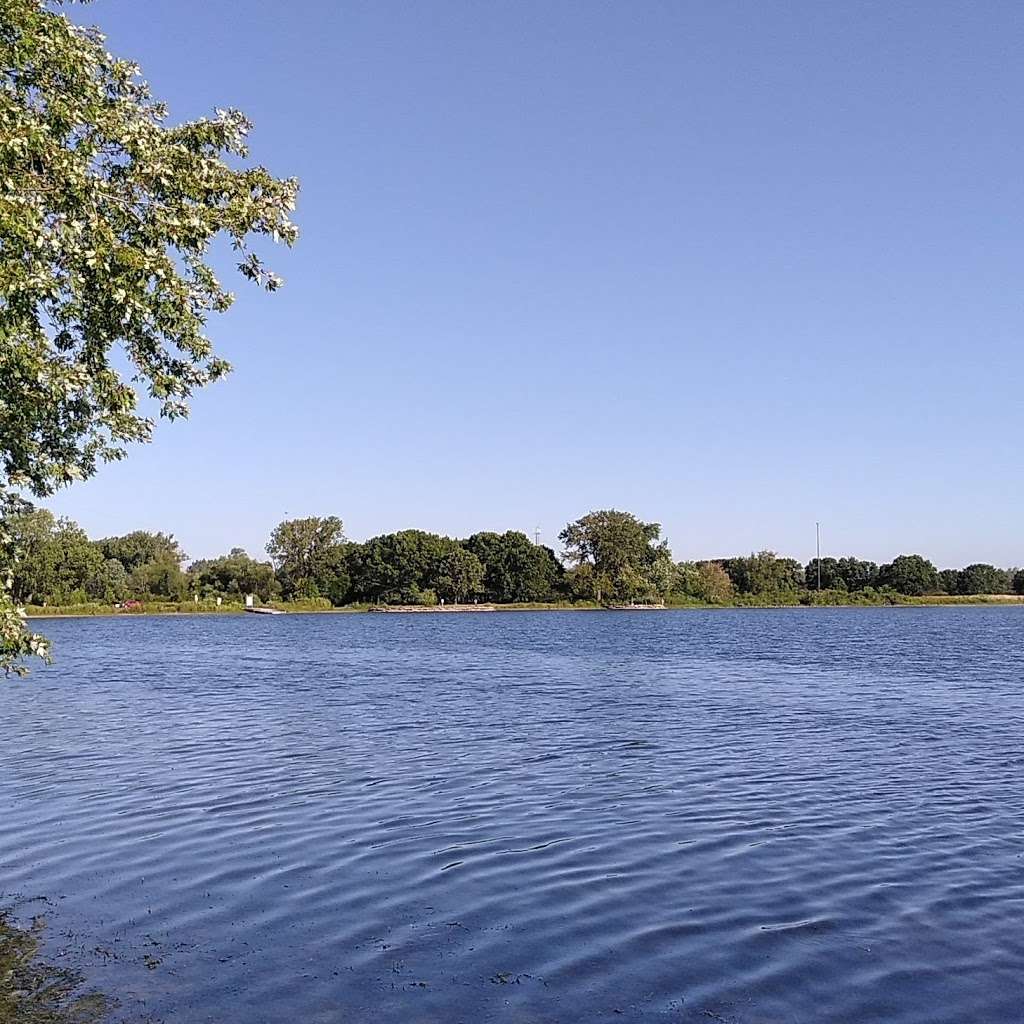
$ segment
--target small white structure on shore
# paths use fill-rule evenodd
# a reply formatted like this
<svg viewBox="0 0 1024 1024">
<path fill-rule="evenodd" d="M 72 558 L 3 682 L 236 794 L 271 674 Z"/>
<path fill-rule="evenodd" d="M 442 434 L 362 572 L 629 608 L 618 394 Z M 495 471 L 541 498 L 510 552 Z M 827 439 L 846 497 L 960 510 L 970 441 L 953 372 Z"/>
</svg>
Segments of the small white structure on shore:
<svg viewBox="0 0 1024 1024">
<path fill-rule="evenodd" d="M 245 597 L 245 611 L 250 613 L 268 615 L 278 615 L 287 614 L 283 610 L 266 607 L 258 607 L 254 605 L 255 595 L 248 593 Z"/>
</svg>

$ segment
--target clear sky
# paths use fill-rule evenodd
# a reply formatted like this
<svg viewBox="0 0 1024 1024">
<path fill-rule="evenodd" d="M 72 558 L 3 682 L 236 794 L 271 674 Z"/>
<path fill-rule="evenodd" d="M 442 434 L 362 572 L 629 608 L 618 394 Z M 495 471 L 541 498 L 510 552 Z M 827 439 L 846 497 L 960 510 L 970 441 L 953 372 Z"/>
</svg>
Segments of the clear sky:
<svg viewBox="0 0 1024 1024">
<path fill-rule="evenodd" d="M 238 280 L 236 307 L 211 325 L 214 338 L 237 372 L 196 399 L 191 421 L 160 426 L 155 443 L 49 503 L 99 536 L 141 527 L 173 531 L 193 557 L 217 554 L 237 544 L 259 553 L 273 524 L 288 515 L 339 514 L 354 539 L 411 526 L 457 535 L 518 527 L 554 545 L 561 525 L 593 508 L 620 507 L 661 522 L 677 557 L 721 556 L 769 547 L 805 560 L 814 554 L 814 520 L 821 519 L 825 552 L 881 559 L 918 550 L 942 565 L 1024 563 L 1021 458 L 1024 285 L 1022 138 L 1024 7 L 1016 0 L 742 0 L 652 2 L 313 0 L 99 0 L 73 14 L 104 28 L 112 51 L 136 59 L 175 120 L 237 105 L 254 119 L 253 156 L 277 173 L 301 178 L 299 246 L 271 260 L 287 285 L 270 297 Z"/>
</svg>

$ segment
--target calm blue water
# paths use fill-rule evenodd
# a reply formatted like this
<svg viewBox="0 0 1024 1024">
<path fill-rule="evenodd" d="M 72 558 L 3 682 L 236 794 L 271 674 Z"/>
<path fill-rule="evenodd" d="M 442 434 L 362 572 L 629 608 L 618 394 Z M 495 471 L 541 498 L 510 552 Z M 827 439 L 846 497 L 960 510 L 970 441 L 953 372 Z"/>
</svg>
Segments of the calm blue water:
<svg viewBox="0 0 1024 1024">
<path fill-rule="evenodd" d="M 136 618 L 55 621 L 46 624 L 60 654 L 58 666 L 5 686 L 0 741 L 0 888 L 23 914 L 47 914 L 52 955 L 67 950 L 96 986 L 121 997 L 126 1011 L 188 1022 L 485 1022 L 724 1021 L 730 1024 L 1024 1022 L 1024 608 L 931 608 L 638 613 Z"/>
</svg>

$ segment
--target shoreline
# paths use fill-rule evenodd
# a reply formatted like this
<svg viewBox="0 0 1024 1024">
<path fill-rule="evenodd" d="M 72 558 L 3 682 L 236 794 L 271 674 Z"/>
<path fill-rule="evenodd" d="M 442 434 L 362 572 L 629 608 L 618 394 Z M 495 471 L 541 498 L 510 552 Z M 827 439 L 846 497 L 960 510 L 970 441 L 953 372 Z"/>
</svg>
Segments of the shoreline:
<svg viewBox="0 0 1024 1024">
<path fill-rule="evenodd" d="M 407 605 L 345 606 L 330 608 L 292 608 L 275 606 L 287 614 L 301 615 L 318 614 L 464 614 L 514 612 L 581 612 L 585 611 L 632 612 L 653 612 L 802 609 L 809 610 L 826 608 L 985 607 L 1024 606 L 1024 595 L 973 595 L 961 596 L 901 597 L 893 601 L 866 602 L 806 603 L 752 603 L 606 606 L 589 603 L 569 604 L 540 603 L 427 606 Z M 29 620 L 83 618 L 140 618 L 174 616 L 246 615 L 244 607 L 158 609 L 142 611 L 98 610 L 75 611 L 63 605 L 59 611 L 30 610 L 23 616 Z"/>
</svg>

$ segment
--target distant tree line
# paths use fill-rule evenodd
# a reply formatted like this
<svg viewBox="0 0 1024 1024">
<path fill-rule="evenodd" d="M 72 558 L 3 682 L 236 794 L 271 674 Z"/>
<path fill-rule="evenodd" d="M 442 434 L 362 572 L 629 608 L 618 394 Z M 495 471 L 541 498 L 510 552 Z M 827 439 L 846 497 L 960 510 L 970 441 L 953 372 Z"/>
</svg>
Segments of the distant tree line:
<svg viewBox="0 0 1024 1024">
<path fill-rule="evenodd" d="M 770 551 L 699 561 L 675 561 L 657 523 L 646 523 L 626 511 L 594 511 L 567 525 L 560 533 L 561 555 L 517 531 L 480 532 L 461 540 L 413 529 L 381 535 L 360 543 L 346 539 L 341 518 L 330 516 L 285 520 L 273 530 L 266 550 L 270 560 L 258 560 L 239 547 L 220 557 L 190 562 L 173 535 L 143 531 L 93 540 L 74 522 L 43 509 L 26 509 L 6 517 L 2 524 L 14 567 L 12 595 L 21 605 L 73 605 L 93 602 L 221 600 L 235 602 L 252 593 L 260 602 L 316 600 L 336 606 L 351 604 L 524 603 L 558 602 L 727 604 L 868 601 L 888 594 L 909 596 L 1007 594 L 1024 595 L 1024 569 L 1005 569 L 982 563 L 942 571 L 920 554 L 902 555 L 883 565 L 851 557 L 814 559 L 805 565 Z"/>
</svg>

